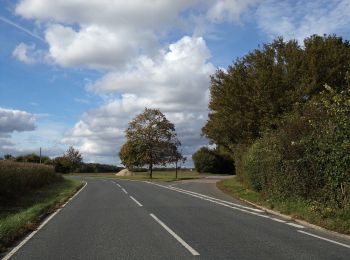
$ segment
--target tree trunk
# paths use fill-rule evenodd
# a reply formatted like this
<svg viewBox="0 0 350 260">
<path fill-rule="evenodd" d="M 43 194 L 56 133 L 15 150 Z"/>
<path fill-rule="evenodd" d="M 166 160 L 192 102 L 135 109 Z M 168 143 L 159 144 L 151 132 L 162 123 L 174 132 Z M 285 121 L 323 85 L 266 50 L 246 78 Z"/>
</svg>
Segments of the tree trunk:
<svg viewBox="0 0 350 260">
<path fill-rule="evenodd" d="M 178 178 L 178 173 L 177 160 L 175 163 L 176 179 Z"/>
<path fill-rule="evenodd" d="M 153 166 L 151 163 L 149 167 L 150 171 L 150 179 L 152 179 L 153 167 Z"/>
</svg>

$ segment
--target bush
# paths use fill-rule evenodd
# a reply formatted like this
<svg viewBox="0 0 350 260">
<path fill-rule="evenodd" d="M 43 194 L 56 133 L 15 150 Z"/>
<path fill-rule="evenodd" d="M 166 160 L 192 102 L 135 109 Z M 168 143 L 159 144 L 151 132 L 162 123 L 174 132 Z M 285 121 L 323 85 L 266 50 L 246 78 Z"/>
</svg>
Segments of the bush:
<svg viewBox="0 0 350 260">
<path fill-rule="evenodd" d="M 192 157 L 195 167 L 198 172 L 202 173 L 206 172 L 207 173 L 234 173 L 234 165 L 233 161 L 228 155 L 220 153 L 219 152 L 218 150 L 211 150 L 206 147 L 202 147 L 196 152 L 192 155 Z"/>
<path fill-rule="evenodd" d="M 0 161 L 0 199 L 5 201 L 12 200 L 23 195 L 32 190 L 34 190 L 51 183 L 60 181 L 63 179 L 62 176 L 54 172 L 54 168 L 51 166 L 39 164 L 31 163 L 22 163 L 3 160 L 5 161 Z"/>
<path fill-rule="evenodd" d="M 250 147 L 246 155 L 245 168 L 251 187 L 257 191 L 262 191 L 278 197 L 300 197 L 304 199 L 322 202 L 333 207 L 343 208 L 349 203 L 350 179 L 350 90 L 343 91 L 338 93 L 326 85 L 326 90 L 307 102 L 302 109 L 298 108 L 284 119 L 277 130 L 267 133 Z"/>
</svg>

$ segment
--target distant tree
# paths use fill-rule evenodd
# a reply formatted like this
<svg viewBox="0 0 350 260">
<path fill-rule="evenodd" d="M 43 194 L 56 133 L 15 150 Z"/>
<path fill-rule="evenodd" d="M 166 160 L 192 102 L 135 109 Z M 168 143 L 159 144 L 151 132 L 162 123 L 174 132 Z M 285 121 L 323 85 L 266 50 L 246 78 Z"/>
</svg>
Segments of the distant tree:
<svg viewBox="0 0 350 260">
<path fill-rule="evenodd" d="M 229 174 L 227 173 L 233 174 L 234 172 L 234 163 L 232 159 L 232 158 L 225 154 L 219 152 L 219 149 L 212 150 L 206 147 L 201 147 L 198 151 L 193 154 L 192 157 L 196 170 L 201 173 L 224 173 Z"/>
<path fill-rule="evenodd" d="M 16 158 L 14 157 L 10 154 L 5 154 L 4 157 L 5 160 L 10 160 Z"/>
<path fill-rule="evenodd" d="M 146 108 L 143 113 L 139 114 L 130 122 L 126 132 L 127 141 L 121 148 L 119 155 L 124 165 L 129 168 L 134 166 L 139 167 L 144 165 L 148 165 L 151 179 L 152 178 L 153 166 L 156 165 L 165 165 L 168 163 L 175 162 L 175 159 L 178 155 L 178 148 L 180 144 L 176 134 L 174 124 L 171 123 L 159 109 L 150 109 Z"/>
<path fill-rule="evenodd" d="M 82 156 L 78 150 L 73 148 L 74 147 L 70 147 L 62 157 L 58 157 L 54 159 L 55 170 L 58 172 L 65 173 L 74 172 L 82 163 Z"/>
<path fill-rule="evenodd" d="M 216 162 L 215 154 L 210 150 L 206 147 L 202 147 L 196 152 L 192 155 L 193 162 L 196 169 L 199 173 L 209 172 L 213 172 L 215 168 L 215 160 Z"/>
<path fill-rule="evenodd" d="M 71 164 L 70 162 L 66 156 L 59 156 L 61 157 L 57 157 L 53 160 L 54 168 L 55 166 L 55 171 L 61 173 L 67 173 L 71 172 Z"/>
<path fill-rule="evenodd" d="M 19 156 L 16 157 L 16 161 L 19 162 L 27 162 L 36 163 L 40 163 L 40 156 L 34 153 L 30 153 L 32 154 L 28 154 Z M 50 158 L 46 156 L 42 156 L 41 158 L 41 162 L 45 164 L 49 164 L 51 163 L 51 159 Z"/>
</svg>

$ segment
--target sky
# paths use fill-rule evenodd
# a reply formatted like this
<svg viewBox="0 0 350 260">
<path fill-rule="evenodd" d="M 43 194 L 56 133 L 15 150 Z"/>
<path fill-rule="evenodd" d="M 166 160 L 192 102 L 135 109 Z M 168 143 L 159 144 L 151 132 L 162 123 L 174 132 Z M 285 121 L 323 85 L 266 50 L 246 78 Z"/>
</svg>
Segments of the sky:
<svg viewBox="0 0 350 260">
<path fill-rule="evenodd" d="M 72 145 L 82 153 L 85 162 L 95 162 L 119 165 L 118 151 L 125 140 L 125 130 L 130 120 L 146 108 L 159 108 L 175 126 L 180 141 L 182 153 L 188 158 L 187 165 L 192 166 L 191 154 L 202 146 L 208 145 L 208 140 L 201 135 L 201 129 L 207 120 L 210 82 L 210 77 L 219 68 L 225 69 L 236 59 L 243 56 L 263 43 L 267 43 L 282 35 L 286 40 L 297 39 L 302 47 L 304 38 L 314 34 L 336 34 L 346 39 L 350 39 L 350 0 L 314 0 L 306 1 L 290 0 L 176 0 L 51 0 L 0 0 L 0 157 L 6 154 L 18 155 L 34 152 L 38 153 L 41 146 L 44 155 L 52 157 L 60 156 Z"/>
</svg>

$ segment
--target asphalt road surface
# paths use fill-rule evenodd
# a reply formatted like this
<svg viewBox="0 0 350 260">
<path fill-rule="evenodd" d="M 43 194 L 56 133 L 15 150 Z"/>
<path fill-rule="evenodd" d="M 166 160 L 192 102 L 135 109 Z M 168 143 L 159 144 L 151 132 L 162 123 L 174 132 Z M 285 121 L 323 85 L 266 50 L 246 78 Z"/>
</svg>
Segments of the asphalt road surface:
<svg viewBox="0 0 350 260">
<path fill-rule="evenodd" d="M 46 224 L 12 255 L 10 259 L 43 259 L 47 260 L 62 259 L 350 259 L 350 241 L 345 239 L 333 236 L 269 214 L 240 203 L 220 193 L 210 181 L 178 183 L 152 183 L 140 181 L 114 180 L 86 178 L 87 186 Z"/>
</svg>

